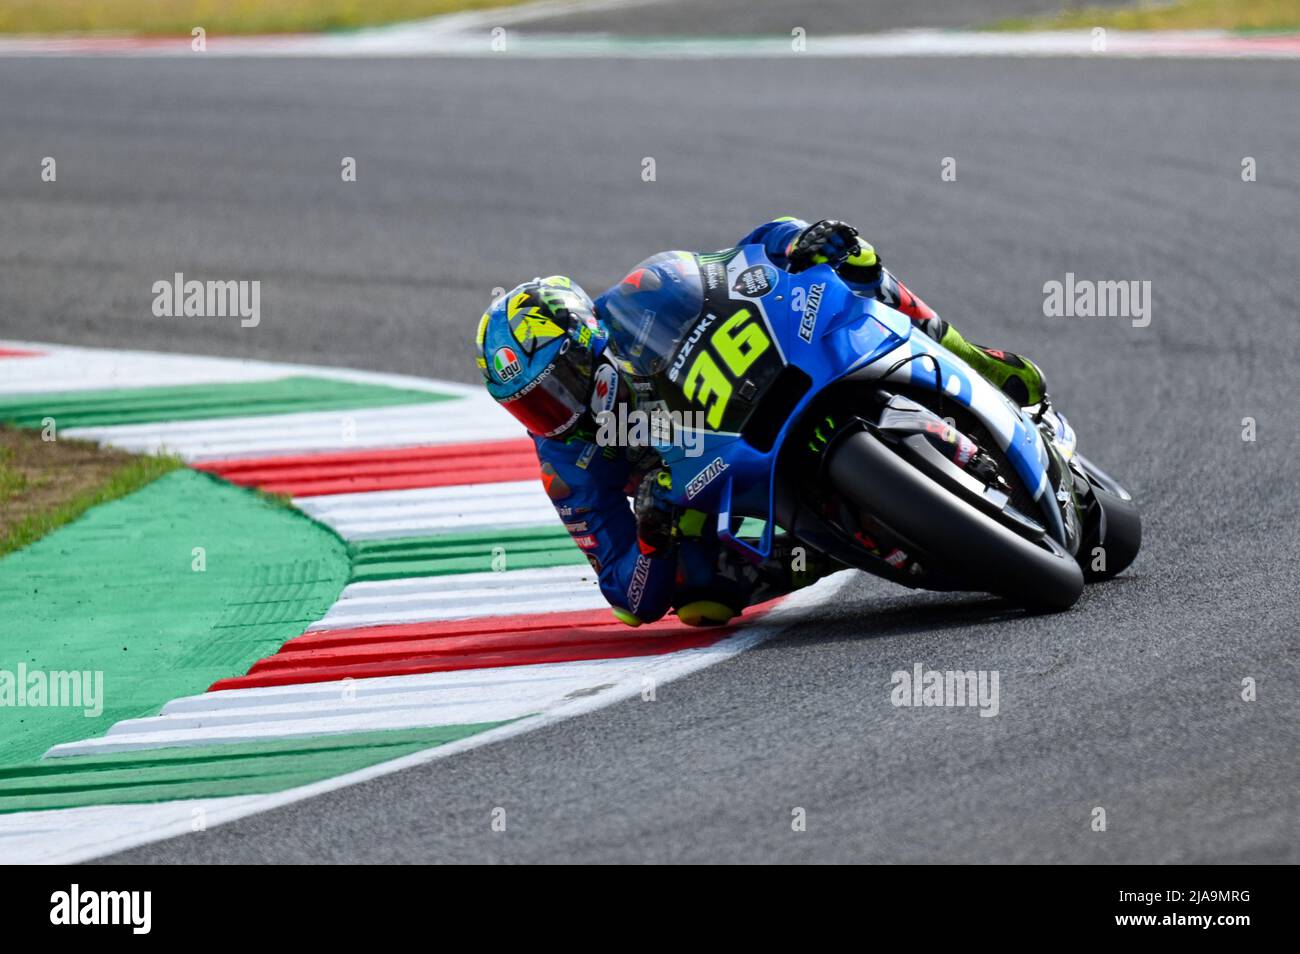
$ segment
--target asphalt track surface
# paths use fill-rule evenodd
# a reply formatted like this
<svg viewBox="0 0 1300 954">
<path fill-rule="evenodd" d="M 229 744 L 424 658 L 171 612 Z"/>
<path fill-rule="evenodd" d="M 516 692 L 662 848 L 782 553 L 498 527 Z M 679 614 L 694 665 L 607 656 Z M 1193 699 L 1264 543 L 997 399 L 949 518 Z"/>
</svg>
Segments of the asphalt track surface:
<svg viewBox="0 0 1300 954">
<path fill-rule="evenodd" d="M 900 275 L 973 338 L 1036 356 L 1091 455 L 1130 484 L 1146 515 L 1146 549 L 1122 579 L 1089 589 L 1071 613 L 1031 617 L 984 596 L 913 593 L 862 577 L 778 638 L 639 700 L 261 815 L 117 856 L 130 862 L 560 861 L 1297 862 L 1296 614 L 1300 587 L 1297 272 L 1300 130 L 1293 63 L 1031 60 L 514 61 L 503 58 L 443 61 L 0 60 L 0 330 L 9 337 L 309 361 L 472 381 L 470 334 L 491 290 L 537 274 L 568 272 L 597 289 L 656 249 L 722 247 L 773 214 L 835 215 L 861 225 Z M 154 319 L 151 285 L 178 270 L 195 277 L 262 279 L 263 324 L 242 330 L 235 319 Z M 920 662 L 928 668 L 999 670 L 1002 711 L 894 708 L 889 677 Z M 1065 276 L 1152 281 L 1152 322 L 1044 317 L 1042 284 Z M 358 158 L 359 182 L 340 182 L 340 156 Z M 39 182 L 41 157 L 57 158 L 58 182 Z M 1256 158 L 1258 182 L 1241 182 L 1243 156 Z M 944 156 L 958 159 L 956 182 L 940 181 Z M 507 808 L 507 832 L 488 825 L 495 806 Z M 1240 699 L 1243 677 L 1257 680 L 1258 701 Z M 1108 831 L 1089 828 L 1095 806 L 1106 808 Z M 656 158 L 657 181 L 641 181 L 644 156 Z M 1257 441 L 1242 441 L 1242 418 L 1257 420 Z M 792 809 L 806 809 L 807 831 L 792 832 Z"/>
</svg>

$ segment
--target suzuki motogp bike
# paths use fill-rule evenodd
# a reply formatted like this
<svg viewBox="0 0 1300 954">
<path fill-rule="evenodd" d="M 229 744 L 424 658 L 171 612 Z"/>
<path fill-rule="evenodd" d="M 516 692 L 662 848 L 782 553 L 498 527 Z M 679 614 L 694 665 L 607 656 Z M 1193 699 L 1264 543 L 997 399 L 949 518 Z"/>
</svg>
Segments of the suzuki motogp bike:
<svg viewBox="0 0 1300 954">
<path fill-rule="evenodd" d="M 774 266 L 759 245 L 713 254 L 677 257 L 702 294 L 702 311 L 681 323 L 654 313 L 611 315 L 613 348 L 624 367 L 674 420 L 697 422 L 689 442 L 674 439 L 655 445 L 670 473 L 674 505 L 716 514 L 718 539 L 756 563 L 771 555 L 776 528 L 840 562 L 908 587 L 944 591 L 985 591 L 1032 609 L 1062 610 L 1076 603 L 1085 582 L 1109 578 L 1129 567 L 1141 544 L 1141 522 L 1132 497 L 1116 480 L 1076 450 L 1076 435 L 1064 416 L 1046 404 L 1025 410 L 889 305 L 853 293 L 827 264 L 794 274 Z M 740 537 L 739 526 L 745 516 L 764 521 L 760 537 Z"/>
</svg>

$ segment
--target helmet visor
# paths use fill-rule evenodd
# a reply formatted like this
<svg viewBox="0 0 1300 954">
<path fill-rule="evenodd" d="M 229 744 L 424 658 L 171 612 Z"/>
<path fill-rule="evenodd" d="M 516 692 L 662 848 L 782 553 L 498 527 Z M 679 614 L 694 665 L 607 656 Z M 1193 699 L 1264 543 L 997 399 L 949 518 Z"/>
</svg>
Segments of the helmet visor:
<svg viewBox="0 0 1300 954">
<path fill-rule="evenodd" d="M 501 400 L 502 405 L 532 433 L 545 437 L 554 437 L 575 424 L 587 409 L 591 382 L 590 353 L 581 348 L 571 348 L 566 341 L 565 348 L 545 371 L 516 394 Z"/>
</svg>

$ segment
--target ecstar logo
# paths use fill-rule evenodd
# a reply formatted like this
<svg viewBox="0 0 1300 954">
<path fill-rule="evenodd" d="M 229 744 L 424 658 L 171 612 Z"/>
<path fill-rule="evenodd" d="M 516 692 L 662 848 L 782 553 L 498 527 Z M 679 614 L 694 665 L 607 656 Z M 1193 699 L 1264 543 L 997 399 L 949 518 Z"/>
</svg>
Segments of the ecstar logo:
<svg viewBox="0 0 1300 954">
<path fill-rule="evenodd" d="M 808 343 L 812 342 L 815 327 L 821 302 L 825 289 L 825 283 L 817 283 L 809 286 L 800 324 L 799 335 L 802 340 Z"/>
<path fill-rule="evenodd" d="M 648 579 L 650 570 L 650 560 L 643 554 L 638 556 L 628 591 L 629 610 L 634 614 L 638 611 Z"/>
<path fill-rule="evenodd" d="M 708 465 L 687 484 L 686 493 L 688 499 L 693 499 L 720 474 L 727 469 L 728 465 L 719 456 Z"/>
</svg>

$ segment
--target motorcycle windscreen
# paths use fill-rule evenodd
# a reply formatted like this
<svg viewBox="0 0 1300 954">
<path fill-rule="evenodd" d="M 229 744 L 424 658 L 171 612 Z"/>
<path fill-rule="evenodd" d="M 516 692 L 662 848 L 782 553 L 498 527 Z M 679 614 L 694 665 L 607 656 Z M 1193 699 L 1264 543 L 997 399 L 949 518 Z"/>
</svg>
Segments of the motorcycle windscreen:
<svg viewBox="0 0 1300 954">
<path fill-rule="evenodd" d="M 639 266 L 602 302 L 610 325 L 611 348 L 632 374 L 652 380 L 656 397 L 672 411 L 686 415 L 705 431 L 739 433 L 784 365 L 772 331 L 756 301 L 728 294 L 725 284 L 706 292 L 698 256 L 679 257 L 686 253 L 662 253 Z M 720 262 L 710 261 L 708 267 L 722 267 Z"/>
<path fill-rule="evenodd" d="M 664 252 L 647 259 L 637 266 L 613 289 L 601 298 L 601 308 L 610 332 L 610 349 L 625 365 L 628 371 L 641 377 L 654 377 L 669 365 L 677 348 L 701 314 L 704 303 L 704 290 L 699 265 L 694 255 L 684 252 Z"/>
</svg>

